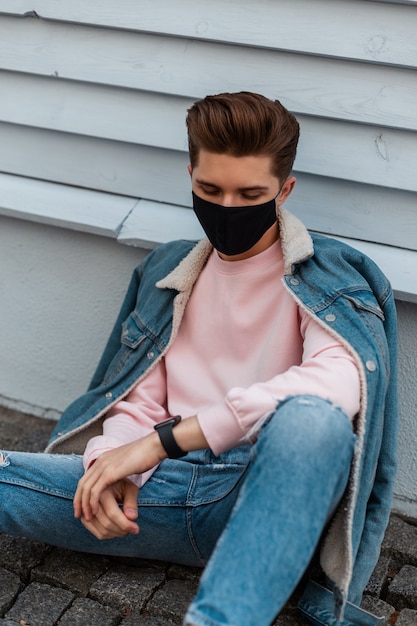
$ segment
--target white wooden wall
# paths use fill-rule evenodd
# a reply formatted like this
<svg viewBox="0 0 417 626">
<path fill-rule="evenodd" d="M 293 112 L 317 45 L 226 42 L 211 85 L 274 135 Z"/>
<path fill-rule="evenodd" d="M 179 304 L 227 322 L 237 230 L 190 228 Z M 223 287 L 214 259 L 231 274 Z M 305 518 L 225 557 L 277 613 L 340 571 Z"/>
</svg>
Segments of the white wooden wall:
<svg viewBox="0 0 417 626">
<path fill-rule="evenodd" d="M 201 236 L 191 210 L 184 115 L 193 101 L 211 92 L 253 90 L 278 99 L 297 115 L 303 129 L 295 171 L 299 183 L 288 205 L 311 229 L 341 237 L 373 256 L 389 276 L 399 298 L 417 303 L 417 0 L 392 2 L 359 0 L 127 0 L 0 0 L 0 214 L 101 234 L 148 248 L 172 238 Z"/>
</svg>

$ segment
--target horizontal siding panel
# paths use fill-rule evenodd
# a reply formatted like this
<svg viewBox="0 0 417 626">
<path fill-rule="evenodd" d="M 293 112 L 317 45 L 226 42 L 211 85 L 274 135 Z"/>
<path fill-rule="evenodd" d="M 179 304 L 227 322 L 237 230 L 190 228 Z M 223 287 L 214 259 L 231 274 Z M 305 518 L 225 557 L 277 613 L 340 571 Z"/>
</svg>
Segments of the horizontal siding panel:
<svg viewBox="0 0 417 626">
<path fill-rule="evenodd" d="M 338 122 L 300 117 L 302 138 L 295 166 L 297 171 L 411 191 L 417 191 L 417 165 L 416 134 Z M 141 137 L 136 136 L 136 143 L 120 142 L 34 128 L 0 122 L 0 169 L 5 172 L 55 180 L 60 176 L 66 176 L 67 162 L 83 150 L 95 159 L 101 158 L 113 163 L 111 170 L 122 174 L 126 157 L 133 153 L 140 163 L 140 156 L 144 149 L 168 148 L 176 152 L 184 151 L 181 157 L 181 163 L 186 162 L 184 121 L 178 121 L 178 145 L 166 146 L 164 139 L 164 128 L 170 124 L 159 118 L 157 108 L 153 118 L 145 118 L 138 122 L 137 135 L 140 134 L 140 127 L 148 126 L 146 134 L 153 126 L 156 138 L 151 146 L 138 145 Z M 106 191 L 110 189 L 98 186 L 94 178 L 88 179 L 91 166 L 83 172 L 81 179 L 58 181 Z M 107 153 L 101 157 L 95 153 L 100 150 Z M 154 176 L 159 171 L 155 163 Z M 126 195 L 132 195 L 129 189 Z M 167 158 L 174 158 L 167 153 Z M 118 193 L 124 192 L 119 188 Z M 135 134 L 132 130 L 132 139 Z"/>
<path fill-rule="evenodd" d="M 137 203 L 137 199 L 118 196 L 25 178 L 0 173 L 0 214 L 16 218 L 28 220 L 114 238 L 118 235 L 121 225 Z"/>
<path fill-rule="evenodd" d="M 332 235 L 345 236 L 353 239 L 371 241 L 413 250 L 417 250 L 417 194 L 368 185 L 360 185 L 338 179 L 297 174 L 297 184 L 287 203 L 287 207 L 299 217 L 312 230 Z"/>
<path fill-rule="evenodd" d="M 239 0 L 183 0 L 176 2 L 169 0 L 126 0 L 116 3 L 112 0 L 58 2 L 50 0 L 2 0 L 0 12 L 16 15 L 36 15 L 42 18 L 178 36 L 292 51 L 300 53 L 347 58 L 364 61 L 417 67 L 417 16 L 412 7 L 373 3 L 365 3 L 361 0 L 284 0 Z"/>
<path fill-rule="evenodd" d="M 2 96 L 0 100 L 0 120 L 4 122 L 96 137 L 160 147 L 177 150 L 187 150 L 187 144 L 185 122 L 186 110 L 194 103 L 192 99 L 121 88 L 25 74 L 0 71 L 0 84 L 2 88 Z"/>
<path fill-rule="evenodd" d="M 337 122 L 320 119 L 304 118 L 299 115 L 301 130 L 300 148 L 296 167 L 304 172 L 341 178 L 354 181 L 417 192 L 417 133 L 360 125 L 344 122 Z"/>
<path fill-rule="evenodd" d="M 367 2 L 384 3 L 392 4 L 397 5 L 406 5 L 417 6 L 417 0 L 366 0 Z"/>
<path fill-rule="evenodd" d="M 140 200 L 123 224 L 118 237 L 118 241 L 125 244 L 138 246 L 149 249 L 163 243 L 178 239 L 202 239 L 204 233 L 194 213 L 188 208 L 153 202 L 146 200 Z"/>
<path fill-rule="evenodd" d="M 186 153 L 160 149 L 128 143 L 114 142 L 86 137 L 0 123 L 0 171 L 106 192 L 135 197 L 142 197 L 175 204 L 186 205 L 189 201 L 189 176 L 186 168 L 188 161 Z"/>
<path fill-rule="evenodd" d="M 415 103 L 417 99 L 417 82 L 412 70 L 394 67 L 381 66 L 267 50 L 144 34 L 138 35 L 130 32 L 44 22 L 45 21 L 2 17 L 0 21 L 0 63 L 2 69 L 104 84 L 182 96 L 195 99 L 210 93 L 245 90 L 258 91 L 270 97 L 282 99 L 288 108 L 297 113 L 416 130 Z"/>
</svg>

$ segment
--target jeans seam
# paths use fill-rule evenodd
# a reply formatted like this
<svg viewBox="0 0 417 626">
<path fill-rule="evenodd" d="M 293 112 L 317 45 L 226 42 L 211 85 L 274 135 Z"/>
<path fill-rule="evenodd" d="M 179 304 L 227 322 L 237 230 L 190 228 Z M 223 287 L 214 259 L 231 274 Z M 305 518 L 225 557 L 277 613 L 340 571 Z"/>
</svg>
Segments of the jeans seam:
<svg viewBox="0 0 417 626">
<path fill-rule="evenodd" d="M 55 496 L 64 499 L 73 501 L 73 493 L 62 491 L 55 489 L 48 489 L 44 487 L 28 481 L 20 480 L 5 479 L 0 476 L 0 484 L 8 484 L 27 489 L 48 495 Z"/>
<path fill-rule="evenodd" d="M 193 468 L 192 476 L 187 493 L 185 513 L 186 513 L 187 531 L 190 543 L 192 547 L 194 552 L 204 566 L 206 562 L 199 549 L 194 535 L 192 522 L 193 512 L 193 507 L 189 505 L 189 501 L 192 500 L 192 492 L 194 488 L 198 481 L 199 467 L 195 465 Z"/>
</svg>

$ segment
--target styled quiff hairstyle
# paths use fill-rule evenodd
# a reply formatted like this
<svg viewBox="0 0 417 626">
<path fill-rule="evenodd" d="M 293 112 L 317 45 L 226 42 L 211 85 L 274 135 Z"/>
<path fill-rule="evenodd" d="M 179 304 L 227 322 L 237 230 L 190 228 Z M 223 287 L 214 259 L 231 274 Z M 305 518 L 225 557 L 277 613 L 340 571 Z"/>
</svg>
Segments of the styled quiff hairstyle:
<svg viewBox="0 0 417 626">
<path fill-rule="evenodd" d="M 291 172 L 295 158 L 299 135 L 299 125 L 295 117 L 277 100 L 273 101 L 259 94 L 247 92 L 225 93 L 206 97 L 198 101 L 189 109 L 186 120 L 190 161 L 192 167 L 197 166 L 200 149 L 217 154 L 227 154 L 235 157 L 246 156 L 270 156 L 272 160 L 272 174 L 283 182 L 287 179 Z"/>
</svg>

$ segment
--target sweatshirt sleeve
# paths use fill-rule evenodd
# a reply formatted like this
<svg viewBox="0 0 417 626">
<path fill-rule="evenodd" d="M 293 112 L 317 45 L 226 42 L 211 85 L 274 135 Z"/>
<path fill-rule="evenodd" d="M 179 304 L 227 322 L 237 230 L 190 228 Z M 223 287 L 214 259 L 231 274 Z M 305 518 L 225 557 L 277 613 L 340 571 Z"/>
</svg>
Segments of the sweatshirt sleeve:
<svg viewBox="0 0 417 626">
<path fill-rule="evenodd" d="M 315 320 L 308 314 L 301 310 L 301 331 L 303 338 L 303 347 L 302 362 L 266 381 L 253 384 L 247 388 L 235 387 L 229 390 L 223 402 L 198 411 L 199 424 L 214 454 L 219 454 L 235 446 L 253 441 L 247 434 L 256 430 L 256 424 L 275 410 L 279 402 L 290 396 L 301 395 L 312 395 L 319 396 L 331 402 L 342 409 L 351 420 L 360 409 L 360 377 L 356 362 L 343 345 L 336 340 Z"/>
<path fill-rule="evenodd" d="M 166 406 L 166 376 L 164 360 L 161 360 L 158 364 L 140 384 L 136 385 L 126 398 L 116 403 L 108 413 L 103 424 L 103 434 L 92 438 L 87 444 L 83 457 L 84 468 L 87 469 L 102 453 L 141 438 L 153 431 L 154 424 L 169 418 Z M 146 473 L 129 477 L 138 487 L 142 486 L 155 470 L 155 466 Z"/>
</svg>

